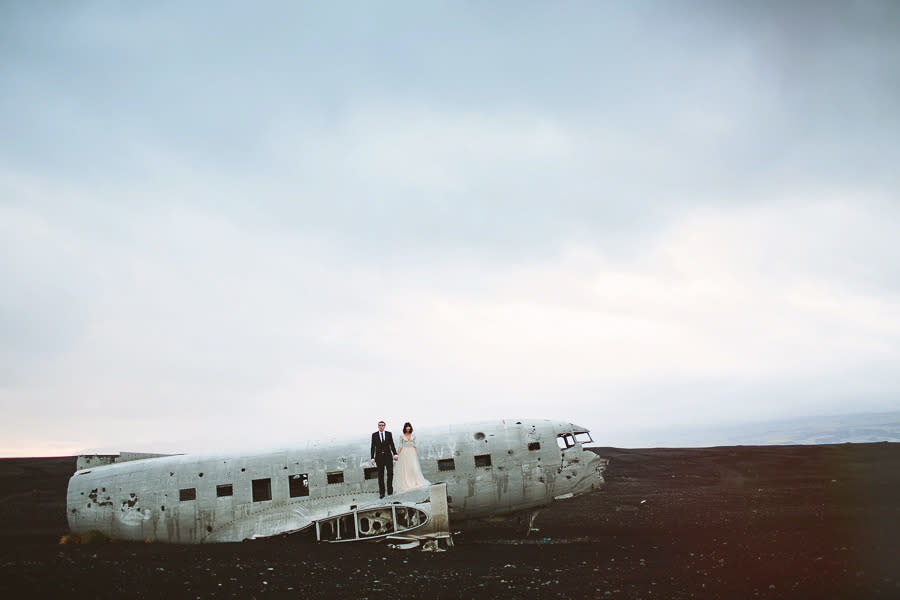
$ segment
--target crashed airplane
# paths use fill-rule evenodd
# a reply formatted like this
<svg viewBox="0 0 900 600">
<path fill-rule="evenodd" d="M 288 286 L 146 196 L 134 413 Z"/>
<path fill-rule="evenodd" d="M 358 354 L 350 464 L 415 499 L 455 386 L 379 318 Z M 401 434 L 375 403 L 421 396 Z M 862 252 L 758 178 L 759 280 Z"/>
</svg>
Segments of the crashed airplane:
<svg viewBox="0 0 900 600">
<path fill-rule="evenodd" d="M 306 531 L 320 541 L 385 540 L 399 545 L 423 543 L 451 545 L 450 522 L 497 517 L 530 511 L 532 524 L 537 511 L 555 500 L 576 496 L 600 487 L 607 461 L 583 447 L 592 441 L 588 429 L 566 422 L 522 419 L 446 426 L 418 431 L 420 464 L 424 475 L 433 485 L 378 499 L 377 468 L 371 467 L 367 435 L 353 441 L 313 441 L 289 448 L 225 454 L 79 456 L 76 473 L 70 478 L 67 496 L 67 518 L 72 533 L 79 536 L 96 529 L 112 539 L 189 544 L 240 541 Z"/>
</svg>

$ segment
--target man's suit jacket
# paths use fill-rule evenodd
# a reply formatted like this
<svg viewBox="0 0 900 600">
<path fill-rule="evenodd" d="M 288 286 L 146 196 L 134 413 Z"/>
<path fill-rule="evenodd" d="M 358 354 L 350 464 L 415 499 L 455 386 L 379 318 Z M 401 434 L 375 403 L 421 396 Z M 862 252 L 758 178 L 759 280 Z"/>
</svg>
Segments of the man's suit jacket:
<svg viewBox="0 0 900 600">
<path fill-rule="evenodd" d="M 371 449 L 371 458 L 375 460 L 377 464 L 387 460 L 392 460 L 394 455 L 396 454 L 396 450 L 392 436 L 391 431 L 384 431 L 384 442 L 381 441 L 380 432 L 376 432 L 372 434 Z"/>
</svg>

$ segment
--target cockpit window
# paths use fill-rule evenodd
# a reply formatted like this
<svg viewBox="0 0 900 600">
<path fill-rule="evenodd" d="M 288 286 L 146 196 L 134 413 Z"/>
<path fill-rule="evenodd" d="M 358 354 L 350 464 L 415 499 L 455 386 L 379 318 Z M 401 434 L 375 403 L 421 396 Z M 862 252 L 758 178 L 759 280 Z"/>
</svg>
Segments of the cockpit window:
<svg viewBox="0 0 900 600">
<path fill-rule="evenodd" d="M 575 446 L 575 440 L 571 433 L 567 433 L 557 435 L 557 442 L 560 449 L 566 449 Z"/>
<path fill-rule="evenodd" d="M 576 442 L 585 444 L 594 442 L 593 441 L 589 432 L 583 431 L 585 432 L 575 432 L 574 435 Z"/>
</svg>

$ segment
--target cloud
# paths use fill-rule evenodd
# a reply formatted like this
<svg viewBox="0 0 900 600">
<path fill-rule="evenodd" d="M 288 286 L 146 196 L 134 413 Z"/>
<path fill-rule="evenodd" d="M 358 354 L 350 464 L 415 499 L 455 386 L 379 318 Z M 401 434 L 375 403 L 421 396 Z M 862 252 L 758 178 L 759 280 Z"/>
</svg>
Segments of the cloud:
<svg viewBox="0 0 900 600">
<path fill-rule="evenodd" d="M 893 370 L 898 354 L 897 133 L 895 11 L 880 3 L 824 11 L 807 4 L 761 8 L 646 4 L 631 7 L 523 7 L 515 13 L 489 6 L 342 10 L 295 8 L 254 14 L 264 35 L 251 34 L 239 5 L 114 9 L 98 3 L 66 11 L 7 9 L 0 76 L 12 93 L 0 98 L 0 234 L 4 245 L 0 273 L 8 291 L 0 300 L 0 391 L 11 448 L 120 446 L 167 451 L 330 435 L 332 429 L 367 431 L 376 418 L 429 423 L 522 415 L 559 417 L 609 427 L 685 421 L 734 422 L 780 415 L 884 408 L 897 391 Z"/>
<path fill-rule="evenodd" d="M 690 414 L 702 405 L 707 420 L 748 419 L 764 409 L 782 410 L 788 395 L 795 415 L 812 410 L 841 411 L 846 401 L 878 379 L 881 394 L 893 389 L 889 366 L 900 358 L 900 302 L 892 288 L 856 287 L 856 262 L 820 264 L 821 256 L 840 256 L 847 240 L 833 234 L 850 222 L 887 235 L 881 216 L 844 198 L 825 204 L 799 202 L 732 210 L 699 210 L 674 221 L 625 258 L 580 241 L 560 245 L 556 252 L 534 260 L 460 254 L 395 257 L 389 263 L 324 237 L 242 227 L 229 216 L 189 207 L 167 207 L 129 225 L 130 239 L 116 244 L 76 236 L 68 247 L 66 229 L 53 230 L 38 216 L 7 208 L 5 216 L 18 214 L 19 248 L 34 280 L 66 281 L 46 252 L 72 261 L 67 293 L 82 310 L 79 329 L 70 338 L 42 338 L 56 343 L 40 362 L 24 361 L 4 390 L 12 418 L 27 418 L 33 406 L 44 406 L 81 435 L 87 447 L 115 438 L 143 449 L 201 449 L 225 439 L 245 441 L 318 437 L 323 426 L 365 430 L 376 414 L 427 423 L 524 415 L 568 416 L 587 425 L 613 416 L 622 423 L 641 423 L 647 414 Z M 39 325 L 53 310 L 38 303 L 15 307 L 9 321 Z M 858 381 L 828 398 L 821 395 L 821 380 Z M 885 271 L 893 259 L 872 253 L 864 273 Z M 7 338 L 9 357 L 23 347 L 20 339 Z M 807 222 L 805 235 L 786 223 Z M 56 240 L 58 245 L 28 244 L 26 240 Z M 58 426 L 48 427 L 50 439 L 63 435 Z M 298 429 L 297 423 L 313 423 L 316 430 Z M 876 249 L 885 241 L 870 235 Z"/>
</svg>

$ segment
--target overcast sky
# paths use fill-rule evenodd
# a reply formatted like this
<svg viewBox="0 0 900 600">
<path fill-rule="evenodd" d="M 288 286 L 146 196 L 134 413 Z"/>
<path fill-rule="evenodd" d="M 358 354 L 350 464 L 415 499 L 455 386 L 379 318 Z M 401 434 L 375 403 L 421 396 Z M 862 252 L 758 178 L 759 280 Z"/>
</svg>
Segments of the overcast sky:
<svg viewBox="0 0 900 600">
<path fill-rule="evenodd" d="M 602 445 L 666 445 L 665 427 L 724 425 L 790 417 L 897 410 L 900 400 L 900 3 L 846 2 L 169 2 L 4 2 L 0 16 L 0 456 L 65 455 L 88 450 L 198 451 L 358 434 L 364 444 L 379 418 L 390 428 L 513 417 L 559 418 L 588 426 Z"/>
</svg>

